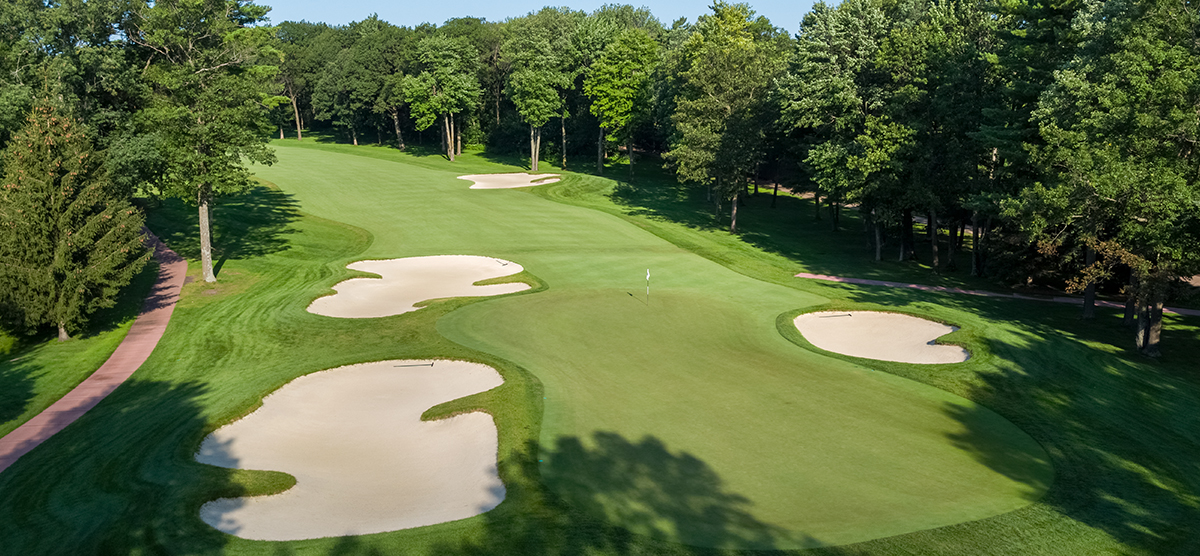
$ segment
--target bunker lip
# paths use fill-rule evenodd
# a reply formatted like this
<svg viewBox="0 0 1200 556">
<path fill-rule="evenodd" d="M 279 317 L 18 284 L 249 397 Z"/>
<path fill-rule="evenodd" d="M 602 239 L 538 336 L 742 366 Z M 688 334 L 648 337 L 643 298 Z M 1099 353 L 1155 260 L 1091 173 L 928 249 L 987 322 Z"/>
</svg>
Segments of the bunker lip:
<svg viewBox="0 0 1200 556">
<path fill-rule="evenodd" d="M 300 377 L 265 397 L 260 408 L 240 420 L 219 429 L 206 438 L 196 456 L 198 462 L 229 468 L 276 470 L 294 475 L 297 484 L 283 493 L 260 497 L 216 499 L 200 509 L 200 518 L 218 530 L 247 539 L 280 541 L 367 534 L 417 527 L 467 518 L 492 509 L 504 499 L 505 489 L 497 474 L 497 431 L 490 414 L 475 412 L 424 423 L 420 417 L 429 407 L 495 388 L 504 382 L 495 369 L 478 363 L 442 360 L 391 360 L 341 367 Z"/>
<path fill-rule="evenodd" d="M 500 173 L 495 174 L 483 174 L 458 176 L 459 179 L 475 182 L 469 189 L 503 189 L 528 187 L 557 182 L 561 180 L 558 174 Z"/>
<path fill-rule="evenodd" d="M 960 346 L 936 344 L 936 339 L 958 329 L 952 326 L 903 314 L 873 311 L 845 311 L 839 312 L 824 311 L 798 315 L 793 322 L 802 335 L 815 346 L 827 351 L 863 358 L 919 364 L 942 364 L 963 362 L 970 358 L 969 352 Z"/>
<path fill-rule="evenodd" d="M 334 285 L 335 294 L 317 298 L 307 308 L 308 312 L 325 316 L 343 318 L 375 318 L 391 316 L 418 310 L 417 304 L 428 300 L 459 297 L 474 297 L 502 295 L 530 289 L 528 284 L 518 282 L 477 286 L 476 282 L 518 274 L 524 270 L 520 264 L 497 258 L 467 255 L 440 255 L 435 256 L 359 261 L 346 266 L 351 269 L 377 274 L 380 278 L 352 278 Z"/>
</svg>

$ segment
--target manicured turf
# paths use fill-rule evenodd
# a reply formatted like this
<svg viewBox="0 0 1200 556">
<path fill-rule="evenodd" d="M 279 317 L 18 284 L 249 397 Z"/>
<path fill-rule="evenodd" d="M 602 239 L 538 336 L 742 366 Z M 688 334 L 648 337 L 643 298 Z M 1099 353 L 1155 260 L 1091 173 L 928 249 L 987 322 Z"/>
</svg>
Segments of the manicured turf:
<svg viewBox="0 0 1200 556">
<path fill-rule="evenodd" d="M 747 498 L 738 508 L 752 524 L 731 525 L 722 513 L 682 528 L 680 511 L 632 511 L 627 500 L 604 500 L 609 519 L 642 533 L 659 535 L 703 546 L 759 548 L 849 543 L 983 518 L 1020 507 L 1039 497 L 1053 476 L 1040 446 L 1002 418 L 933 388 L 879 374 L 804 351 L 780 335 L 775 326 L 777 315 L 828 300 L 739 275 L 608 215 L 548 201 L 525 191 L 472 191 L 452 173 L 397 166 L 394 162 L 359 159 L 351 168 L 325 152 L 280 147 L 278 165 L 258 172 L 295 196 L 306 212 L 367 228 L 376 238 L 362 258 L 386 258 L 432 254 L 487 255 L 515 261 L 549 285 L 547 293 L 479 303 L 439 321 L 438 330 L 449 339 L 520 364 L 544 383 L 546 396 L 541 443 L 548 447 L 575 438 L 591 449 L 596 433 L 614 433 L 632 442 L 652 437 L 673 453 L 687 453 L 709 467 L 725 491 Z M 980 416 L 972 425 L 999 456 L 1026 470 L 1013 479 L 995 471 L 951 442 L 965 427 L 952 416 L 961 412 Z M 545 476 L 550 486 L 563 495 L 587 468 L 566 468 Z M 651 269 L 652 293 L 647 304 L 644 287 L 645 269 Z M 570 175 L 563 182 L 595 180 L 589 176 Z"/>
<path fill-rule="evenodd" d="M 813 552 L 833 554 L 1078 554 L 1187 553 L 1196 546 L 1199 407 L 1195 378 L 1182 375 L 1200 351 L 1196 326 L 1168 329 L 1168 360 L 1154 364 L 1123 352 L 1109 311 L 1099 323 L 1078 323 L 1072 308 L 811 283 L 789 275 L 821 264 L 810 243 L 772 235 L 785 248 L 772 253 L 647 206 L 646 198 L 675 194 L 699 214 L 705 207 L 655 181 L 608 199 L 613 182 L 580 175 L 533 191 L 471 191 L 454 175 L 515 170 L 469 154 L 456 163 L 373 148 L 284 142 L 278 166 L 260 172 L 280 185 L 217 207 L 220 285 L 189 284 L 161 346 L 135 377 L 84 418 L 0 476 L 0 542 L 15 553 L 338 554 L 625 554 L 698 552 L 671 539 L 726 546 L 785 546 L 888 534 L 888 527 L 911 527 L 1018 506 L 1050 480 L 1040 451 L 1020 432 L 991 411 L 952 394 L 982 402 L 1018 424 L 1045 448 L 1056 469 L 1051 489 L 1042 500 L 995 517 Z M 218 534 L 198 520 L 198 504 L 215 496 L 271 492 L 287 487 L 289 478 L 270 473 L 229 471 L 195 464 L 189 456 L 207 431 L 251 410 L 261 397 L 301 374 L 360 361 L 434 356 L 471 358 L 498 367 L 508 382 L 493 392 L 436 408 L 430 416 L 483 406 L 496 417 L 508 501 L 479 518 L 409 531 L 281 544 L 252 542 Z M 423 311 L 368 321 L 319 317 L 303 311 L 307 302 L 349 274 L 343 264 L 358 259 L 444 253 L 493 255 L 522 263 L 535 290 L 499 299 L 437 301 Z M 814 352 L 786 324 L 795 313 L 827 302 L 831 308 L 892 308 L 965 326 L 954 336 L 977 355 L 962 365 L 924 366 L 865 362 Z M 151 224 L 181 254 L 194 257 L 193 211 L 169 202 L 155 212 Z M 785 217 L 752 200 L 742 213 L 748 235 L 759 234 Z M 640 302 L 646 266 L 655 273 L 649 304 Z M 820 513 L 822 534 L 798 525 Z M 539 438 L 544 444 L 534 453 L 526 442 Z M 859 506 L 860 517 L 838 504 Z"/>
<path fill-rule="evenodd" d="M 155 278 L 157 266 L 151 262 L 117 300 L 117 305 L 94 315 L 90 329 L 79 333 L 69 343 L 41 338 L 26 339 L 29 348 L 12 351 L 0 350 L 0 436 L 7 434 L 51 405 L 90 375 L 105 362 L 128 332 L 144 298 Z"/>
</svg>

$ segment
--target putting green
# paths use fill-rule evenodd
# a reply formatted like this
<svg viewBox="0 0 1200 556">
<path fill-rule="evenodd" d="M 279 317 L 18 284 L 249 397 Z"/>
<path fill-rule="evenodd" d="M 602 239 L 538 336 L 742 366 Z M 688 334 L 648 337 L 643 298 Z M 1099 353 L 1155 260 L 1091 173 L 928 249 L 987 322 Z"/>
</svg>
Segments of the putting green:
<svg viewBox="0 0 1200 556">
<path fill-rule="evenodd" d="M 485 255 L 515 261 L 549 285 L 548 291 L 481 301 L 449 314 L 438 323 L 438 331 L 450 339 L 520 364 L 544 382 L 546 400 L 541 432 L 542 447 L 592 445 L 616 437 L 692 463 L 722 497 L 723 511 L 709 512 L 688 483 L 645 486 L 589 494 L 586 482 L 611 471 L 598 463 L 561 457 L 542 462 L 543 479 L 569 503 L 649 536 L 703 546 L 785 548 L 850 543 L 988 517 L 1021 507 L 1040 497 L 1054 476 L 1045 454 L 1034 441 L 1002 417 L 941 390 L 816 354 L 789 342 L 775 327 L 780 314 L 826 301 L 817 296 L 751 279 L 679 248 L 612 215 L 549 201 L 523 190 L 467 190 L 456 175 L 506 170 L 483 163 L 463 164 L 457 173 L 276 143 L 279 164 L 256 172 L 297 197 L 306 212 L 365 228 L 375 236 L 363 259 L 445 254 Z M 559 187 L 597 178 L 566 173 Z M 652 269 L 652 294 L 645 300 L 645 269 Z M 644 461 L 648 476 L 654 477 L 654 461 Z"/>
</svg>

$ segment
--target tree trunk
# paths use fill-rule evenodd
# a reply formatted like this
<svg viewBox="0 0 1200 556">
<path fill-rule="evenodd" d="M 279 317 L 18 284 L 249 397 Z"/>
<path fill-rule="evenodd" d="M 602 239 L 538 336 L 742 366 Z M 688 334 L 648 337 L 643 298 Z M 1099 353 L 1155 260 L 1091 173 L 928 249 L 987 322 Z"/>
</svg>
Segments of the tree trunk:
<svg viewBox="0 0 1200 556">
<path fill-rule="evenodd" d="M 1137 319 L 1135 323 L 1135 345 L 1139 351 L 1144 351 L 1146 340 L 1148 338 L 1149 320 L 1148 309 L 1146 301 L 1143 294 L 1139 293 L 1137 296 L 1135 308 Z"/>
<path fill-rule="evenodd" d="M 960 225 L 957 221 L 951 223 L 948 239 L 946 269 L 951 271 L 956 270 L 956 252 L 958 245 L 959 229 Z"/>
<path fill-rule="evenodd" d="M 626 144 L 628 158 L 629 172 L 629 182 L 633 183 L 634 176 L 633 167 L 634 161 L 634 157 L 632 145 L 632 135 L 627 140 L 627 146 Z"/>
<path fill-rule="evenodd" d="M 882 223 L 878 220 L 876 211 L 873 208 L 872 213 L 872 218 L 874 226 L 875 259 L 876 263 L 882 261 Z"/>
<path fill-rule="evenodd" d="M 296 123 L 297 137 L 297 141 L 302 140 L 302 122 L 297 103 L 295 96 L 290 96 L 291 103 L 293 107 L 295 123 Z"/>
<path fill-rule="evenodd" d="M 381 145 L 382 143 L 382 131 L 378 127 L 376 128 L 377 134 L 377 145 Z"/>
<path fill-rule="evenodd" d="M 913 229 L 913 217 L 911 209 L 906 209 L 902 216 L 900 261 L 904 261 L 914 259 L 915 249 L 915 241 Z"/>
<path fill-rule="evenodd" d="M 739 192 L 735 191 L 733 201 L 732 201 L 730 233 L 735 235 L 737 232 L 737 214 L 738 208 Z"/>
<path fill-rule="evenodd" d="M 1142 353 L 1149 357 L 1157 357 L 1161 356 L 1160 345 L 1162 326 L 1163 300 L 1157 296 L 1153 303 L 1148 305 L 1146 313 L 1148 321 L 1145 331 L 1145 338 L 1142 348 Z"/>
<path fill-rule="evenodd" d="M 972 262 L 970 276 L 974 277 L 978 277 L 982 275 L 980 233 L 978 221 L 978 211 L 973 211 L 971 223 L 972 233 Z"/>
<path fill-rule="evenodd" d="M 831 201 L 830 200 L 829 205 L 832 221 L 832 230 L 836 232 L 840 227 L 840 203 Z"/>
<path fill-rule="evenodd" d="M 928 221 L 927 228 L 931 246 L 932 256 L 932 268 L 935 272 L 938 271 L 940 263 L 939 253 L 938 236 L 937 217 L 936 210 L 931 209 L 928 215 Z"/>
<path fill-rule="evenodd" d="M 61 322 L 58 325 L 58 335 L 57 340 L 60 342 L 66 341 L 71 339 L 65 328 L 65 323 Z"/>
<path fill-rule="evenodd" d="M 354 146 L 358 146 L 358 137 L 356 128 L 353 126 L 351 126 L 350 129 L 352 137 L 352 142 Z"/>
<path fill-rule="evenodd" d="M 399 122 L 398 113 L 398 109 L 393 108 L 390 112 L 397 141 L 398 149 L 403 151 L 406 147 L 404 143 Z"/>
<path fill-rule="evenodd" d="M 279 139 L 282 140 L 285 138 L 284 135 L 284 131 L 282 126 L 280 127 L 279 128 Z"/>
<path fill-rule="evenodd" d="M 561 165 L 560 169 L 565 171 L 567 168 L 567 154 L 566 145 L 567 147 L 565 128 L 565 116 L 560 118 L 561 126 Z"/>
<path fill-rule="evenodd" d="M 777 197 L 778 191 L 779 186 L 778 181 L 775 181 L 773 191 L 772 200 L 770 208 L 776 208 Z"/>
<path fill-rule="evenodd" d="M 1081 316 L 1082 319 L 1093 319 L 1095 316 L 1095 308 L 1096 286 L 1095 281 L 1089 281 L 1084 291 L 1083 306 Z M 1085 265 L 1090 268 L 1096 261 L 1097 255 L 1094 249 L 1090 245 L 1085 247 Z"/>
<path fill-rule="evenodd" d="M 444 151 L 451 162 L 455 161 L 454 153 L 453 130 L 451 119 L 449 114 L 445 114 L 443 118 L 443 134 L 444 138 L 443 143 Z"/>
<path fill-rule="evenodd" d="M 821 220 L 820 212 L 821 196 L 819 191 L 814 191 L 814 220 Z"/>
<path fill-rule="evenodd" d="M 534 142 L 532 146 L 533 151 L 532 154 L 532 171 L 537 172 L 539 168 L 540 156 L 540 149 L 541 127 L 535 129 L 534 134 Z"/>
<path fill-rule="evenodd" d="M 211 234 L 211 189 L 206 185 L 201 187 L 198 195 L 199 215 L 199 225 L 201 248 L 201 267 L 204 281 L 211 283 L 217 281 L 213 268 Z"/>
<path fill-rule="evenodd" d="M 456 152 L 456 155 L 461 155 L 463 150 L 462 142 L 461 125 L 461 121 L 457 121 L 455 125 Z"/>
<path fill-rule="evenodd" d="M 1124 311 L 1123 321 L 1123 325 L 1130 329 L 1136 327 L 1136 297 L 1135 293 L 1136 283 L 1136 277 L 1131 275 L 1130 282 L 1126 288 L 1127 294 Z"/>
<path fill-rule="evenodd" d="M 500 104 L 501 100 L 502 88 L 499 84 L 496 88 L 495 105 L 495 121 L 498 126 L 501 122 L 500 115 Z"/>
<path fill-rule="evenodd" d="M 604 159 L 604 128 L 600 126 L 597 145 L 597 175 L 603 175 Z"/>
</svg>

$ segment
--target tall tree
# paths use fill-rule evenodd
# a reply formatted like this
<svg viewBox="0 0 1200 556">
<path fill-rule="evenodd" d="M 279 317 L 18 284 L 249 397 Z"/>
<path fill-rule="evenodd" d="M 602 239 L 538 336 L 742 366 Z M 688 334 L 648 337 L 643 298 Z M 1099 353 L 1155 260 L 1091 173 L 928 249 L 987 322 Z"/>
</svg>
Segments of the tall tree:
<svg viewBox="0 0 1200 556">
<path fill-rule="evenodd" d="M 568 89 L 573 87 L 577 71 L 576 62 L 579 56 L 574 38 L 585 14 L 564 9 L 546 8 L 539 12 L 508 22 L 509 35 L 502 48 L 510 69 L 505 92 L 516 106 L 517 112 L 530 127 L 531 169 L 537 171 L 540 156 L 542 127 L 553 117 L 564 117 L 564 98 Z"/>
<path fill-rule="evenodd" d="M 271 164 L 275 156 L 267 145 L 271 128 L 266 109 L 288 99 L 268 94 L 274 87 L 279 59 L 272 28 L 257 25 L 264 21 L 268 9 L 243 0 L 157 0 L 151 5 L 138 8 L 128 39 L 142 50 L 146 60 L 144 77 L 153 89 L 152 104 L 138 114 L 140 130 L 158 134 L 163 170 L 154 183 L 161 193 L 198 203 L 202 270 L 204 281 L 216 282 L 213 266 L 210 216 L 214 197 L 242 193 L 253 184 L 245 162 Z"/>
<path fill-rule="evenodd" d="M 590 111 L 600 119 L 602 128 L 614 130 L 625 143 L 629 157 L 629 180 L 633 180 L 633 125 L 639 116 L 648 112 L 650 96 L 649 81 L 658 57 L 658 45 L 645 30 L 629 29 L 619 35 L 604 51 L 584 82 L 584 91 L 592 100 Z"/>
<path fill-rule="evenodd" d="M 476 74 L 478 55 L 470 44 L 463 40 L 442 35 L 434 35 L 421 39 L 417 46 L 421 72 L 407 76 L 403 80 L 404 99 L 409 103 L 418 130 L 424 130 L 440 119 L 442 124 L 443 146 L 449 160 L 454 161 L 456 152 L 455 139 L 455 116 L 473 108 L 477 105 L 482 92 Z"/>
<path fill-rule="evenodd" d="M 43 101 L 36 105 L 23 128 L 12 140 L 4 154 L 5 175 L 0 187 L 0 310 L 9 324 L 30 328 L 48 325 L 57 327 L 59 341 L 69 339 L 69 334 L 81 328 L 94 310 L 112 306 L 118 293 L 145 264 L 150 254 L 142 243 L 142 215 L 130 205 L 124 193 L 107 178 L 101 159 L 93 150 L 92 142 L 80 124 L 51 103 Z"/>
<path fill-rule="evenodd" d="M 884 115 L 886 105 L 884 92 L 874 65 L 887 30 L 887 21 L 880 2 L 873 0 L 848 0 L 835 8 L 819 1 L 802 21 L 789 73 L 780 81 L 779 92 L 782 104 L 781 123 L 794 129 L 807 131 L 804 159 L 817 186 L 815 201 L 819 205 L 822 196 L 827 199 L 833 214 L 833 228 L 838 229 L 837 208 L 864 186 L 865 175 L 852 169 L 851 157 L 861 156 L 862 136 L 868 132 L 868 123 Z"/>
<path fill-rule="evenodd" d="M 1200 9 L 1193 4 L 1161 0 L 1113 0 L 1090 6 L 1076 24 L 1084 39 L 1072 61 L 1057 73 L 1055 82 L 1042 96 L 1034 116 L 1046 146 L 1032 149 L 1033 156 L 1053 178 L 1053 182 L 1031 186 L 1009 204 L 1010 213 L 1045 246 L 1056 247 L 1061 237 L 1081 228 L 1085 234 L 1103 227 L 1109 239 L 1091 241 L 1103 257 L 1072 284 L 1076 290 L 1111 273 L 1114 264 L 1129 266 L 1137 280 L 1130 294 L 1141 308 L 1136 344 L 1145 355 L 1158 356 L 1163 304 L 1179 279 L 1200 272 L 1200 156 L 1200 44 L 1195 37 L 1200 25 Z"/>
<path fill-rule="evenodd" d="M 714 13 L 702 18 L 683 46 L 684 67 L 681 73 L 682 86 L 673 118 L 678 133 L 667 156 L 680 180 L 714 186 L 718 208 L 722 199 L 732 200 L 730 231 L 736 234 L 738 197 L 749 182 L 760 160 L 764 130 L 773 117 L 768 108 L 769 92 L 775 78 L 782 68 L 787 41 L 785 36 L 764 18 L 754 18 L 754 12 L 745 4 L 729 4 L 718 0 L 712 7 Z"/>
</svg>

